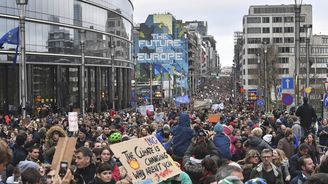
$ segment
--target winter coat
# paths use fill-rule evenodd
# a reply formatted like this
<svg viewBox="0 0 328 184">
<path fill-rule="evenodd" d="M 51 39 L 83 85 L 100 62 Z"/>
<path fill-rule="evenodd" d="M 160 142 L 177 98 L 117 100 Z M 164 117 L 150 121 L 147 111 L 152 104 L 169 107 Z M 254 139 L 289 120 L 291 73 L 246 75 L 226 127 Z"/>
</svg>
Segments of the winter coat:
<svg viewBox="0 0 328 184">
<path fill-rule="evenodd" d="M 57 143 L 55 143 L 52 139 L 54 132 L 58 132 L 60 138 L 61 137 L 66 137 L 67 135 L 67 133 L 59 126 L 53 126 L 47 131 L 46 135 L 45 144 L 45 151 L 43 155 L 44 158 L 46 163 L 52 163 L 52 160 L 56 150 L 55 146 L 56 148 Z"/>
<path fill-rule="evenodd" d="M 181 113 L 179 119 L 178 125 L 172 127 L 171 131 L 172 137 L 172 144 L 173 154 L 173 158 L 180 159 L 183 157 L 191 142 L 191 140 L 195 134 L 193 130 L 190 127 L 190 122 L 189 115 L 185 113 Z"/>
<path fill-rule="evenodd" d="M 291 177 L 291 178 L 296 177 L 300 172 L 301 174 L 301 169 L 298 163 L 299 160 L 301 156 L 297 153 L 290 157 L 289 162 L 289 170 Z"/>
<path fill-rule="evenodd" d="M 20 161 L 24 161 L 26 158 L 28 153 L 27 152 L 25 148 L 21 146 L 19 146 L 15 145 L 17 146 L 14 151 L 13 153 L 13 157 L 12 162 L 13 166 L 19 165 L 18 164 Z"/>
<path fill-rule="evenodd" d="M 304 134 L 304 131 L 303 133 L 302 129 L 300 125 L 300 122 L 298 121 L 296 122 L 294 122 L 294 123 L 291 129 L 292 129 L 292 131 L 298 140 L 302 140 L 301 139 Z"/>
<path fill-rule="evenodd" d="M 76 184 L 88 184 L 93 183 L 96 172 L 96 166 L 93 164 L 91 164 L 85 168 L 79 169 L 77 169 L 74 173 L 74 177 L 76 181 Z"/>
<path fill-rule="evenodd" d="M 230 140 L 227 136 L 222 133 L 220 134 L 216 134 L 214 138 L 214 143 L 218 152 L 220 153 L 220 155 L 222 158 L 223 159 L 231 160 L 232 158 L 232 156 L 230 150 Z"/>
<path fill-rule="evenodd" d="M 98 178 L 98 177 L 94 177 L 96 178 L 91 182 L 89 183 L 92 184 L 115 184 L 116 183 L 115 180 L 112 179 L 110 182 L 105 182 Z"/>
<path fill-rule="evenodd" d="M 245 144 L 247 146 L 251 148 L 249 149 L 254 149 L 259 151 L 260 152 L 264 149 L 272 149 L 271 146 L 262 139 L 255 136 L 249 136 L 248 139 Z"/>
<path fill-rule="evenodd" d="M 276 178 L 276 182 L 274 183 L 269 183 L 272 184 L 284 184 L 284 182 L 282 174 L 279 170 L 275 165 L 271 163 L 271 166 L 274 174 Z M 250 177 L 251 179 L 256 178 L 263 178 L 263 163 L 262 163 L 257 166 L 257 167 L 252 170 Z"/>
<path fill-rule="evenodd" d="M 317 117 L 315 112 L 313 108 L 313 107 L 306 103 L 303 104 L 303 105 L 299 107 L 296 111 L 296 116 L 299 116 L 300 118 L 301 126 L 307 130 L 311 130 L 310 129 L 313 121 L 314 122 L 315 122 Z"/>
<path fill-rule="evenodd" d="M 319 142 L 319 144 L 324 146 L 328 146 L 328 126 L 320 126 L 318 130 Z"/>
<path fill-rule="evenodd" d="M 306 182 L 306 178 L 302 176 L 304 175 L 301 173 L 298 174 L 298 175 L 291 180 L 290 184 L 304 184 Z"/>
<path fill-rule="evenodd" d="M 277 148 L 282 150 L 282 152 L 283 150 L 287 158 L 290 158 L 293 154 L 294 156 L 294 148 L 293 141 L 288 141 L 286 137 L 282 139 L 278 142 L 278 144 Z"/>
<path fill-rule="evenodd" d="M 185 172 L 189 175 L 193 182 L 194 183 L 200 182 L 198 181 L 201 177 L 203 175 L 204 169 L 202 166 L 201 162 L 205 157 L 200 159 L 194 159 L 194 155 L 195 145 L 204 144 L 206 144 L 207 151 L 203 154 L 207 156 L 206 157 L 211 157 L 209 158 L 213 159 L 217 164 L 219 160 L 219 154 L 213 142 L 208 140 L 207 140 L 203 142 L 197 142 L 197 137 L 193 137 L 193 143 L 189 146 L 186 152 L 182 162 L 184 169 L 185 167 Z"/>
</svg>

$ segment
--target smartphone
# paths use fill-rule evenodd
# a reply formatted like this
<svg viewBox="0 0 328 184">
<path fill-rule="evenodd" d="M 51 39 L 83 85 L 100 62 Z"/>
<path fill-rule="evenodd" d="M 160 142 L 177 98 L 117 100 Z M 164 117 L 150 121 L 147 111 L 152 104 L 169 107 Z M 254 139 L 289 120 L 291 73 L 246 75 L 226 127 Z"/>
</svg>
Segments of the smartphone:
<svg viewBox="0 0 328 184">
<path fill-rule="evenodd" d="M 68 167 L 68 162 L 66 161 L 61 161 L 60 164 L 59 176 L 62 178 L 66 175 Z"/>
</svg>

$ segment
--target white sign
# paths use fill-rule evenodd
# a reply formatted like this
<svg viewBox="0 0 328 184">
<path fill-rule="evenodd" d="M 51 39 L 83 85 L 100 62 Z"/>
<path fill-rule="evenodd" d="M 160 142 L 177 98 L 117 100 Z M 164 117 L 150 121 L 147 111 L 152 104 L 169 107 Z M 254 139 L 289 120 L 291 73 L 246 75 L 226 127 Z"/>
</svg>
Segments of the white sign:
<svg viewBox="0 0 328 184">
<path fill-rule="evenodd" d="M 77 132 L 79 130 L 78 127 L 78 113 L 76 112 L 69 112 L 68 115 L 69 131 L 72 132 Z"/>
<path fill-rule="evenodd" d="M 154 112 L 154 108 L 153 105 L 148 105 L 144 106 L 140 106 L 139 108 L 139 112 L 144 116 L 148 115 L 146 114 L 147 112 L 147 110 L 153 112 Z"/>
</svg>

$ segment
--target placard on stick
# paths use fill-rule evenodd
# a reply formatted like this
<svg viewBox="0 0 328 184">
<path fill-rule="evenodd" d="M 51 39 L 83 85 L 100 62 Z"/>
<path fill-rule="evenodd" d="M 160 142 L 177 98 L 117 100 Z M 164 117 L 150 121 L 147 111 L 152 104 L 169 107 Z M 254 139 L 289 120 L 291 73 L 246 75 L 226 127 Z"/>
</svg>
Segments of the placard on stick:
<svg viewBox="0 0 328 184">
<path fill-rule="evenodd" d="M 70 168 L 72 159 L 74 153 L 75 147 L 77 140 L 77 138 L 67 137 L 60 137 L 58 141 L 55 153 L 53 157 L 51 168 L 51 169 L 55 170 L 57 174 L 58 174 L 60 166 L 60 162 L 63 161 L 67 161 L 68 163 L 68 168 Z"/>
<path fill-rule="evenodd" d="M 135 139 L 128 141 L 111 145 L 110 147 L 114 154 L 121 162 L 126 169 L 129 175 L 132 177 L 133 183 L 158 183 L 179 174 L 181 171 L 175 164 L 171 157 L 168 155 L 162 145 L 154 135 L 151 135 L 146 137 Z"/>
</svg>

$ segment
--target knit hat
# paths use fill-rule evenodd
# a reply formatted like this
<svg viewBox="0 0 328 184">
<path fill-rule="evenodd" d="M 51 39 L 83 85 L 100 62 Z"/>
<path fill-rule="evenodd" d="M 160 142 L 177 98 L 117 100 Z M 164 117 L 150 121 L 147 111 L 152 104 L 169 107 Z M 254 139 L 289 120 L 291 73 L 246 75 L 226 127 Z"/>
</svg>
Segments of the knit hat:
<svg viewBox="0 0 328 184">
<path fill-rule="evenodd" d="M 38 169 L 37 170 L 39 169 L 39 165 L 36 163 L 32 161 L 28 161 L 26 160 L 24 161 L 20 161 L 17 167 L 18 167 L 18 168 L 21 174 L 22 173 L 27 169 L 30 168 Z"/>
<path fill-rule="evenodd" d="M 245 184 L 267 184 L 267 183 L 264 179 L 260 178 L 255 178 L 250 180 L 249 179 L 246 183 L 245 181 Z"/>
<path fill-rule="evenodd" d="M 218 134 L 222 133 L 223 131 L 223 126 L 219 123 L 217 123 L 214 127 L 214 131 Z"/>
</svg>

